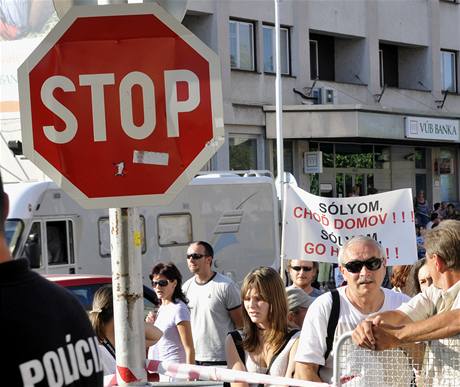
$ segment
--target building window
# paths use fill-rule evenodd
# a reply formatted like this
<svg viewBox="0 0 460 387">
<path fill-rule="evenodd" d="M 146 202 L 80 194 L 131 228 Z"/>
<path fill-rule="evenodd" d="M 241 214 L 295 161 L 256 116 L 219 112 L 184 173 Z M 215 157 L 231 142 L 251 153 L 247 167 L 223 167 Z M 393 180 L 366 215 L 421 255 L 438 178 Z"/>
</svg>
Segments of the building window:
<svg viewBox="0 0 460 387">
<path fill-rule="evenodd" d="M 272 73 L 276 73 L 276 38 L 275 27 L 266 25 L 264 25 L 263 28 L 264 60 L 264 72 Z M 280 28 L 280 48 L 281 70 L 281 74 L 290 74 L 290 53 L 289 28 Z"/>
<path fill-rule="evenodd" d="M 230 20 L 229 31 L 230 29 L 230 52 L 231 68 L 236 69 L 253 71 L 255 70 L 254 39 L 254 23 Z"/>
<path fill-rule="evenodd" d="M 416 169 L 426 169 L 426 149 L 424 148 L 415 148 L 414 156 L 415 166 Z"/>
<path fill-rule="evenodd" d="M 258 168 L 258 156 L 257 151 L 258 145 L 256 136 L 253 136 L 241 134 L 231 134 L 229 137 L 229 162 L 230 170 L 249 170 Z"/>
<path fill-rule="evenodd" d="M 442 89 L 444 91 L 448 91 L 453 93 L 457 92 L 456 59 L 456 52 L 453 51 L 441 50 L 441 67 Z"/>
<path fill-rule="evenodd" d="M 327 81 L 335 81 L 335 40 L 333 36 L 310 33 L 310 65 L 311 79 L 317 79 Z M 312 56 L 312 51 L 314 52 Z"/>
<path fill-rule="evenodd" d="M 319 75 L 319 71 L 318 52 L 318 41 L 314 40 L 310 40 L 310 78 L 313 80 L 318 79 Z"/>
<path fill-rule="evenodd" d="M 384 84 L 390 87 L 399 87 L 399 82 L 398 59 L 398 47 L 393 45 L 384 44 L 380 44 L 379 48 L 381 52 L 380 66 L 381 80 Z"/>
</svg>

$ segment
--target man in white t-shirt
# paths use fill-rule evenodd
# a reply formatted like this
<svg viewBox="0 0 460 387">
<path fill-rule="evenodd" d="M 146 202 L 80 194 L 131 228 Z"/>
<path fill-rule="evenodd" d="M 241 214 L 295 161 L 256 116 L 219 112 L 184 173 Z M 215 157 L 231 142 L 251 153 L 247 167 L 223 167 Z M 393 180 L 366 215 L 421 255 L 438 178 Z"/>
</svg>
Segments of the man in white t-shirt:
<svg viewBox="0 0 460 387">
<path fill-rule="evenodd" d="M 190 245 L 187 250 L 187 261 L 189 270 L 195 275 L 183 284 L 184 293 L 188 299 L 191 316 L 192 332 L 195 350 L 195 357 L 197 365 L 226 366 L 225 345 L 227 333 L 243 326 L 241 299 L 239 288 L 230 278 L 212 270 L 211 266 L 214 253 L 210 243 L 199 241 Z"/>
<path fill-rule="evenodd" d="M 334 332 L 334 341 L 344 333 L 354 329 L 361 321 L 373 313 L 394 309 L 409 298 L 405 295 L 381 287 L 385 274 L 386 260 L 384 250 L 378 242 L 368 236 L 357 236 L 346 242 L 339 252 L 339 267 L 348 285 L 338 289 L 340 304 L 337 324 Z M 304 380 L 331 383 L 333 370 L 333 349 L 328 347 L 326 339 L 328 325 L 333 303 L 331 293 L 327 293 L 318 297 L 309 308 L 302 329 L 296 357 L 295 377 Z"/>
<path fill-rule="evenodd" d="M 359 324 L 353 333 L 353 341 L 364 348 L 381 350 L 398 347 L 404 344 L 430 340 L 423 371 L 421 376 L 424 381 L 419 385 L 432 385 L 436 386 L 449 385 L 460 378 L 460 222 L 455 220 L 444 220 L 437 227 L 426 232 L 424 245 L 426 249 L 426 263 L 433 281 L 432 285 L 401 306 L 396 310 L 382 313 Z"/>
</svg>

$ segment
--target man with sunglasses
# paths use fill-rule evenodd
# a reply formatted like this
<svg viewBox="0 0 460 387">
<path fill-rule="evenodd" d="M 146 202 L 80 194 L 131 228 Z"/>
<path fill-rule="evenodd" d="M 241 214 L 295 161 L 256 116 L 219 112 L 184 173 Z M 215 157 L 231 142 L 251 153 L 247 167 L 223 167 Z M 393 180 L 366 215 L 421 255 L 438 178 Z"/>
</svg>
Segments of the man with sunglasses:
<svg viewBox="0 0 460 387">
<path fill-rule="evenodd" d="M 359 323 L 373 313 L 389 310 L 396 308 L 409 298 L 405 295 L 381 287 L 385 274 L 386 263 L 384 250 L 380 244 L 372 238 L 365 236 L 357 236 L 347 241 L 340 250 L 338 259 L 340 270 L 348 284 L 337 289 L 338 303 L 334 303 L 334 312 L 338 313 L 336 323 L 330 333 L 335 340 L 344 333 L 354 329 Z M 333 363 L 333 341 L 327 342 L 328 328 L 333 308 L 333 302 L 332 293 L 329 292 L 318 297 L 309 308 L 302 329 L 296 357 L 295 377 L 310 381 L 331 383 L 332 379 Z"/>
<path fill-rule="evenodd" d="M 322 291 L 313 287 L 312 284 L 315 280 L 318 272 L 318 262 L 293 259 L 288 261 L 289 273 L 292 283 L 287 289 L 292 288 L 300 288 L 311 297 L 315 298 L 322 294 Z"/>
<path fill-rule="evenodd" d="M 422 341 L 428 341 L 425 368 L 424 385 L 445 386 L 460 378 L 459 350 L 460 346 L 460 222 L 455 220 L 444 220 L 437 227 L 426 232 L 424 246 L 426 250 L 426 262 L 433 284 L 395 310 L 379 314 L 362 322 L 353 332 L 353 341 L 358 345 L 364 348 L 382 350 Z"/>
<path fill-rule="evenodd" d="M 189 301 L 189 306 L 191 313 L 191 320 L 192 332 L 195 350 L 195 358 L 198 365 L 226 366 L 225 343 L 227 333 L 243 326 L 240 292 L 236 284 L 228 277 L 213 271 L 211 266 L 214 253 L 211 245 L 203 240 L 191 244 L 187 250 L 187 262 L 189 270 L 195 275 L 183 284 L 183 291 Z"/>
</svg>

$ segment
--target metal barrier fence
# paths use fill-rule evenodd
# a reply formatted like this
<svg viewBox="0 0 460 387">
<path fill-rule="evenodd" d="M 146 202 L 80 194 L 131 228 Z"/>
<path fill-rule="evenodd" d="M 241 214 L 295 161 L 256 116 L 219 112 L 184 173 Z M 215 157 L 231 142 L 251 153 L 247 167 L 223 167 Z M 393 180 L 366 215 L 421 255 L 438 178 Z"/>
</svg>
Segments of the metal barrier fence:
<svg viewBox="0 0 460 387">
<path fill-rule="evenodd" d="M 382 387 L 460 387 L 460 335 L 452 338 L 423 343 L 413 344 L 407 347 L 382 351 L 375 351 L 363 349 L 354 345 L 351 339 L 351 331 L 341 336 L 334 345 L 334 386 L 357 387 L 371 387 L 375 386 Z"/>
</svg>

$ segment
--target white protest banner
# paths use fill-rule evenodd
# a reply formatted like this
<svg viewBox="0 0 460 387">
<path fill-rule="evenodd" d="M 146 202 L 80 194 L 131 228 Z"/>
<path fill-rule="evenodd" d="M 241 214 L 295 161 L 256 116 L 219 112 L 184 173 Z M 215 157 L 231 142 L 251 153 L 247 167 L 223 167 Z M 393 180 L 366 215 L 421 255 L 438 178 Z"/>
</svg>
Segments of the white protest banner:
<svg viewBox="0 0 460 387">
<path fill-rule="evenodd" d="M 402 189 L 379 194 L 359 197 L 339 198 L 328 198 L 315 196 L 295 186 L 286 184 L 286 188 L 283 219 L 282 257 L 286 259 L 298 259 L 336 263 L 339 249 L 351 237 L 359 235 L 368 235 L 381 243 L 385 250 L 389 265 L 412 264 L 417 260 L 417 250 L 413 206 L 411 189 Z"/>
</svg>

